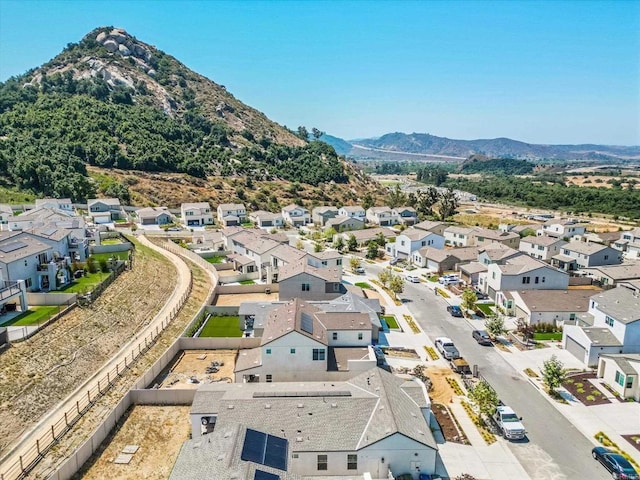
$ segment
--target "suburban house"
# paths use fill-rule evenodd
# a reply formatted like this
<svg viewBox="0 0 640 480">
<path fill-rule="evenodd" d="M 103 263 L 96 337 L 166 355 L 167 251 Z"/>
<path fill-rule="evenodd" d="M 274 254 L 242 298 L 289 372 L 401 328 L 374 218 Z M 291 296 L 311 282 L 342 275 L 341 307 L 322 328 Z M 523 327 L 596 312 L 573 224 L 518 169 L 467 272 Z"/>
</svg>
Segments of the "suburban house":
<svg viewBox="0 0 640 480">
<path fill-rule="evenodd" d="M 477 261 L 473 261 L 468 263 L 460 265 L 457 269 L 460 273 L 460 279 L 468 285 L 472 285 L 474 286 L 478 285 L 479 281 L 480 274 L 487 271 L 488 269 L 487 265 Z"/>
<path fill-rule="evenodd" d="M 633 354 L 601 354 L 598 361 L 597 376 L 603 378 L 604 382 L 614 391 L 618 393 L 621 398 L 634 400 L 640 403 L 640 354 L 637 353 Z"/>
<path fill-rule="evenodd" d="M 373 367 L 347 380 L 328 382 L 237 383 L 233 384 L 215 383 L 201 385 L 196 392 L 190 412 L 191 438 L 184 443 L 170 475 L 170 480 L 217 479 L 294 480 L 316 477 L 326 479 L 379 479 L 398 478 L 402 473 L 413 472 L 413 478 L 417 480 L 420 473 L 435 474 L 438 447 L 431 431 L 431 403 L 422 381 L 400 378 L 382 369 Z"/>
<path fill-rule="evenodd" d="M 320 206 L 312 209 L 312 221 L 314 225 L 321 226 L 325 226 L 329 220 L 338 216 L 338 208 L 331 206 Z"/>
<path fill-rule="evenodd" d="M 71 199 L 69 198 L 58 199 L 54 198 L 45 198 L 41 199 L 35 199 L 35 209 L 40 209 L 45 208 L 62 210 L 63 211 L 71 214 L 75 214 L 75 212 Z"/>
<path fill-rule="evenodd" d="M 344 287 L 341 283 L 341 269 L 335 268 L 319 268 L 309 265 L 304 258 L 296 263 L 289 264 L 279 268 L 278 274 L 279 294 L 279 301 L 283 300 L 287 301 L 297 298 L 304 300 L 330 300 L 343 295 L 346 291 Z"/>
<path fill-rule="evenodd" d="M 445 244 L 444 237 L 430 231 L 418 229 L 413 227 L 405 230 L 398 235 L 395 242 L 387 243 L 385 247 L 386 253 L 392 257 L 405 258 L 411 261 L 413 252 L 425 247 L 443 249 Z"/>
<path fill-rule="evenodd" d="M 311 223 L 311 216 L 309 212 L 306 208 L 299 206 L 295 204 L 291 204 L 282 208 L 282 215 L 285 222 L 295 227 L 303 226 Z"/>
<path fill-rule="evenodd" d="M 401 224 L 409 225 L 413 225 L 418 221 L 418 216 L 416 210 L 412 207 L 400 207 L 395 209 Z"/>
<path fill-rule="evenodd" d="M 561 253 L 561 247 L 568 243 L 562 239 L 551 236 L 527 236 L 520 240 L 519 250 L 524 253 L 534 258 L 548 262 L 550 261 L 552 257 Z"/>
<path fill-rule="evenodd" d="M 266 315 L 262 329 L 261 342 L 259 348 L 240 350 L 235 370 L 236 382 L 278 382 L 336 380 L 353 376 L 353 371 L 361 371 L 376 366 L 375 357 L 367 348 L 372 342 L 372 327 L 368 314 L 356 312 L 327 312 L 312 303 L 305 302 L 299 299 L 294 299 L 270 309 Z M 354 354 L 349 360 L 344 356 L 349 354 Z M 348 347 L 349 351 L 341 350 Z"/>
<path fill-rule="evenodd" d="M 561 269 L 566 271 L 570 271 L 590 267 L 606 265 L 616 265 L 622 263 L 622 255 L 620 251 L 602 244 L 573 241 L 562 246 L 562 253 L 552 256 L 551 263 Z"/>
<path fill-rule="evenodd" d="M 11 206 L 6 204 L 0 204 L 0 225 L 7 224 L 10 218 L 12 218 L 14 214 L 13 215 L 13 210 Z"/>
<path fill-rule="evenodd" d="M 365 224 L 364 220 L 356 217 L 336 216 L 336 217 L 329 219 L 325 225 L 325 229 L 333 228 L 337 232 L 342 232 L 346 231 L 359 230 L 364 228 Z"/>
<path fill-rule="evenodd" d="M 181 218 L 183 225 L 188 227 L 195 226 L 214 225 L 214 220 L 211 208 L 208 202 L 198 202 L 194 203 L 181 203 Z"/>
<path fill-rule="evenodd" d="M 571 238 L 572 241 L 578 241 L 600 243 L 604 245 L 611 246 L 620 250 L 622 250 L 622 245 L 620 241 L 622 237 L 622 231 L 615 231 L 613 232 L 586 232 L 582 235 L 577 235 Z"/>
<path fill-rule="evenodd" d="M 569 281 L 569 275 L 565 272 L 556 269 L 541 261 L 525 255 L 520 255 L 507 260 L 503 264 L 493 263 L 489 264 L 487 272 L 480 275 L 478 285 L 481 291 L 489 295 L 498 304 L 503 308 L 512 309 L 512 299 L 508 298 L 508 292 L 518 290 L 541 289 L 550 290 L 567 289 Z"/>
<path fill-rule="evenodd" d="M 244 204 L 238 204 L 228 203 L 226 204 L 219 204 L 217 208 L 217 217 L 219 224 L 225 227 L 238 226 L 246 222 L 246 210 Z"/>
<path fill-rule="evenodd" d="M 613 286 L 623 282 L 631 281 L 640 279 L 640 263 L 630 263 L 632 264 L 627 264 L 603 266 L 593 267 L 584 269 L 585 274 L 604 286 Z"/>
<path fill-rule="evenodd" d="M 448 226 L 444 231 L 444 236 L 446 244 L 450 245 L 454 247 L 467 247 L 475 245 L 474 239 L 472 238 L 473 230 L 472 228 L 459 226 Z"/>
<path fill-rule="evenodd" d="M 521 238 L 528 236 L 536 236 L 538 230 L 542 228 L 542 224 L 534 223 L 536 224 L 521 224 L 517 225 L 511 224 L 499 224 L 498 229 L 500 231 L 517 233 Z"/>
<path fill-rule="evenodd" d="M 54 251 L 54 247 L 25 233 L 8 235 L 0 235 L 0 285 L 15 284 L 20 281 L 24 281 L 26 291 L 55 290 L 71 281 L 69 269 L 70 261 L 57 255 Z"/>
<path fill-rule="evenodd" d="M 588 367 L 595 367 L 598 363 L 598 357 L 602 354 L 617 354 L 640 353 L 640 293 L 623 287 L 617 287 L 600 293 L 590 298 L 589 313 L 593 320 L 589 326 L 573 325 L 565 325 L 563 332 L 563 347 L 579 359 Z"/>
<path fill-rule="evenodd" d="M 349 231 L 341 233 L 337 233 L 334 237 L 333 241 L 335 242 L 341 236 L 346 244 L 349 240 L 349 238 L 352 234 L 355 237 L 357 244 L 361 247 L 366 245 L 369 241 L 374 240 L 381 234 L 384 236 L 387 241 L 392 238 L 396 238 L 396 234 L 391 229 L 384 227 L 378 227 L 374 228 L 370 228 L 361 230 Z"/>
<path fill-rule="evenodd" d="M 629 231 L 625 231 L 621 232 L 621 238 L 617 241 L 620 245 L 615 248 L 620 248 L 626 252 L 629 258 L 640 258 L 640 227 L 634 229 Z"/>
<path fill-rule="evenodd" d="M 444 237 L 444 232 L 447 227 L 446 223 L 438 221 L 425 220 L 414 225 L 414 228 L 429 231 L 435 233 Z"/>
<path fill-rule="evenodd" d="M 24 230 L 33 227 L 48 225 L 67 225 L 76 224 L 84 228 L 84 221 L 82 217 L 78 217 L 74 213 L 55 208 L 45 207 L 39 207 L 34 209 L 24 212 L 9 219 L 8 224 L 9 230 L 15 231 Z"/>
<path fill-rule="evenodd" d="M 307 254 L 307 263 L 312 266 L 318 268 L 335 268 L 342 272 L 343 256 L 338 250 L 325 250 L 321 252 L 311 252 Z"/>
<path fill-rule="evenodd" d="M 379 207 L 372 207 L 366 210 L 366 218 L 367 222 L 384 227 L 396 225 L 400 222 L 398 212 L 394 209 L 387 206 L 381 206 Z"/>
<path fill-rule="evenodd" d="M 55 225 L 48 225 L 40 227 L 34 227 L 23 231 L 24 234 L 31 236 L 53 247 L 55 256 L 62 258 L 69 257 L 71 261 L 85 261 L 89 255 L 89 242 L 85 235 L 84 229 L 70 229 L 59 227 Z"/>
<path fill-rule="evenodd" d="M 199 249 L 220 251 L 224 250 L 224 237 L 222 232 L 215 230 L 200 230 L 193 233 L 192 241 L 192 245 Z"/>
<path fill-rule="evenodd" d="M 169 211 L 167 207 L 147 207 L 136 210 L 136 214 L 138 218 L 138 222 L 142 225 L 164 225 L 173 223 L 174 219 L 173 215 Z"/>
<path fill-rule="evenodd" d="M 583 235 L 586 230 L 585 224 L 580 224 L 572 220 L 562 219 L 551 219 L 542 224 L 542 228 L 538 230 L 537 235 L 543 235 L 552 236 L 557 238 L 568 239 L 576 235 Z"/>
<path fill-rule="evenodd" d="M 522 290 L 510 292 L 513 302 L 512 308 L 509 313 L 524 320 L 527 324 L 532 325 L 543 323 L 552 324 L 557 326 L 563 325 L 567 322 L 576 322 L 588 312 L 590 299 L 594 294 L 594 290 L 577 289 L 573 290 Z"/>
<path fill-rule="evenodd" d="M 273 213 L 261 210 L 249 213 L 249 219 L 253 224 L 259 228 L 266 228 L 264 229 L 279 228 L 284 225 L 284 220 L 282 214 L 278 213 Z"/>
<path fill-rule="evenodd" d="M 492 263 L 504 264 L 507 260 L 524 254 L 520 251 L 512 248 L 500 243 L 491 243 L 491 244 L 478 248 L 478 262 L 484 265 L 488 265 Z"/>
<path fill-rule="evenodd" d="M 364 223 L 366 220 L 366 213 L 363 207 L 359 206 L 344 206 L 338 209 L 338 216 L 342 216 L 351 218 L 355 218 L 363 221 Z"/>
<path fill-rule="evenodd" d="M 486 246 L 493 243 L 498 243 L 516 249 L 519 247 L 520 237 L 516 232 L 505 232 L 479 227 L 473 227 L 471 234 L 471 245 L 482 246 Z"/>
<path fill-rule="evenodd" d="M 108 223 L 127 218 L 118 198 L 104 198 L 102 199 L 89 199 L 87 202 L 87 210 L 92 222 L 96 224 L 101 224 Z"/>
<path fill-rule="evenodd" d="M 461 265 L 477 260 L 478 250 L 474 247 L 449 249 L 441 249 L 430 247 L 423 247 L 412 254 L 412 263 L 420 267 L 425 267 L 437 273 L 443 273 L 449 271 L 457 271 Z"/>
</svg>

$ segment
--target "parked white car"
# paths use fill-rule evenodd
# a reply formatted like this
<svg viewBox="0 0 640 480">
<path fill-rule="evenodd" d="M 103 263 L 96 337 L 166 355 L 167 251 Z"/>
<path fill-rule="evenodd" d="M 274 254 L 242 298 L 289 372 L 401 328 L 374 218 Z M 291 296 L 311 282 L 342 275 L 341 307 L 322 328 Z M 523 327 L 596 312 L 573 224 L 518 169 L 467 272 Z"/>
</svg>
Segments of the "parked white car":
<svg viewBox="0 0 640 480">
<path fill-rule="evenodd" d="M 420 280 L 418 276 L 416 275 L 406 275 L 406 277 L 405 277 L 408 282 L 415 283 L 420 283 Z"/>
<path fill-rule="evenodd" d="M 450 275 L 445 275 L 443 276 L 438 279 L 438 283 L 442 285 L 446 285 L 457 284 L 461 282 L 461 280 L 459 276 L 455 274 L 448 274 Z"/>
</svg>

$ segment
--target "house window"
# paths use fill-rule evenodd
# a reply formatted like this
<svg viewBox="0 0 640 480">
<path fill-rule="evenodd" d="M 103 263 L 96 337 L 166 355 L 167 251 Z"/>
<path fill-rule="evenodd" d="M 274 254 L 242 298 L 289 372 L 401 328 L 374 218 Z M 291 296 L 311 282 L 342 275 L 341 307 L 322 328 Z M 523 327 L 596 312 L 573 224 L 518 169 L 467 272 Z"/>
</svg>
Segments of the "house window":
<svg viewBox="0 0 640 480">
<path fill-rule="evenodd" d="M 364 333 L 360 332 L 358 334 L 358 340 L 363 340 L 363 334 Z"/>
<path fill-rule="evenodd" d="M 627 379 L 625 388 L 629 389 L 633 387 L 633 377 L 631 376 L 627 376 Z"/>
<path fill-rule="evenodd" d="M 31 278 L 27 278 L 25 281 L 25 284 L 26 288 L 30 288 L 32 285 L 32 280 Z"/>
<path fill-rule="evenodd" d="M 332 338 L 333 340 L 337 340 L 338 338 L 338 334 L 337 332 L 333 332 L 332 334 Z"/>
<path fill-rule="evenodd" d="M 339 291 L 340 287 L 340 284 L 336 283 L 334 283 L 333 286 L 333 291 L 335 292 Z"/>
<path fill-rule="evenodd" d="M 327 266 L 328 264 L 326 260 L 324 261 L 323 261 L 320 263 L 324 266 Z"/>
<path fill-rule="evenodd" d="M 271 354 L 271 349 L 269 348 L 267 349 L 266 350 L 266 354 L 269 355 Z"/>
<path fill-rule="evenodd" d="M 405 241 L 403 239 L 401 242 L 401 246 L 404 246 L 405 245 Z"/>
<path fill-rule="evenodd" d="M 290 350 L 290 354 L 294 354 L 296 353 L 296 349 L 295 348 L 291 348 Z"/>
<path fill-rule="evenodd" d="M 357 462 L 357 454 L 348 454 L 347 457 L 347 469 L 350 470 L 356 470 L 358 469 Z"/>
<path fill-rule="evenodd" d="M 542 279 L 542 283 L 545 283 L 545 278 L 543 275 Z"/>
<path fill-rule="evenodd" d="M 317 458 L 317 470 L 320 471 L 326 471 L 328 468 L 328 456 L 326 455 L 318 455 Z"/>
<path fill-rule="evenodd" d="M 542 251 L 543 249 L 544 251 L 544 247 L 540 245 L 539 247 L 538 245 L 538 250 Z"/>
<path fill-rule="evenodd" d="M 530 284 L 530 280 L 531 278 L 527 276 L 528 277 L 522 277 L 522 284 Z"/>
<path fill-rule="evenodd" d="M 616 384 L 617 382 L 620 386 L 624 386 L 624 382 L 625 378 L 624 374 L 618 371 L 616 371 L 615 378 Z"/>
<path fill-rule="evenodd" d="M 343 265 L 342 264 L 342 259 L 337 259 L 336 261 L 336 265 L 339 266 Z"/>
<path fill-rule="evenodd" d="M 492 279 L 495 279 L 496 277 L 496 272 L 492 272 Z"/>
<path fill-rule="evenodd" d="M 303 283 L 301 288 L 303 292 L 307 292 L 310 291 L 310 284 L 308 283 Z"/>
<path fill-rule="evenodd" d="M 267 383 L 271 383 L 272 381 L 272 375 L 270 374 L 266 374 L 266 381 Z"/>
<path fill-rule="evenodd" d="M 608 260 L 609 256 L 607 255 L 605 255 L 604 258 L 604 260 Z"/>
<path fill-rule="evenodd" d="M 608 316 L 605 316 L 605 322 L 608 326 L 613 327 L 614 323 L 614 319 Z"/>
<path fill-rule="evenodd" d="M 570 313 L 569 318 L 570 321 L 575 321 L 576 315 L 575 313 Z"/>
<path fill-rule="evenodd" d="M 313 349 L 312 354 L 312 359 L 315 361 L 324 361 L 325 359 L 325 350 L 323 349 Z"/>
</svg>

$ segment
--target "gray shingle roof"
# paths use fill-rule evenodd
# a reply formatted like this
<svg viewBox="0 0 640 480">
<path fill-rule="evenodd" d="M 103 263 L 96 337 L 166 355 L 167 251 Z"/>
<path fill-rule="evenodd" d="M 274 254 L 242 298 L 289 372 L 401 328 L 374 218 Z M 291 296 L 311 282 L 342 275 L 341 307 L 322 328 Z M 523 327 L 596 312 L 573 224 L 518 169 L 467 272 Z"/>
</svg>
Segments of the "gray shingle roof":
<svg viewBox="0 0 640 480">
<path fill-rule="evenodd" d="M 624 324 L 628 324 L 640 320 L 640 300 L 639 296 L 629 289 L 622 287 L 618 287 L 613 289 L 608 290 L 597 295 L 592 296 L 591 299 L 597 303 L 596 308 L 607 315 Z"/>
</svg>

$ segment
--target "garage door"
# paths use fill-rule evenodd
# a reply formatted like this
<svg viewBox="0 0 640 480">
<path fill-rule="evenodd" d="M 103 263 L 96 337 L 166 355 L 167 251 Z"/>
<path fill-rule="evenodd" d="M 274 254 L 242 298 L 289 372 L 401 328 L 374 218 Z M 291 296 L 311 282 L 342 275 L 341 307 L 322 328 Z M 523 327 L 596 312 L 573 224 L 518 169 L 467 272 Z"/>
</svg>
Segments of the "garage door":
<svg viewBox="0 0 640 480">
<path fill-rule="evenodd" d="M 576 341 L 570 337 L 567 336 L 566 341 L 566 350 L 573 354 L 576 358 L 582 362 L 585 360 L 586 349 Z"/>
</svg>

